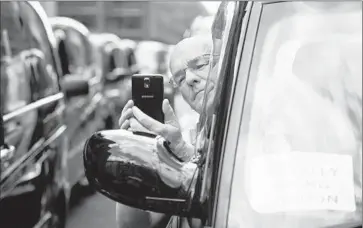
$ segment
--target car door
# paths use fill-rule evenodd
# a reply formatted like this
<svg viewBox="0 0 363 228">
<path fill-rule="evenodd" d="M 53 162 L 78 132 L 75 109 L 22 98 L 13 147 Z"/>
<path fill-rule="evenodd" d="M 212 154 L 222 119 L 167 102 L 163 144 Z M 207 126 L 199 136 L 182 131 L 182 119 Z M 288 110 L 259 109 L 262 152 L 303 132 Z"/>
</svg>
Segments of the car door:
<svg viewBox="0 0 363 228">
<path fill-rule="evenodd" d="M 39 152 L 39 147 L 36 138 L 37 110 L 31 110 L 22 112 L 33 100 L 31 84 L 31 73 L 24 60 L 23 53 L 28 51 L 30 47 L 25 35 L 20 12 L 19 4 L 12 2 L 1 2 L 1 30 L 2 34 L 1 39 L 2 48 L 1 57 L 1 110 L 2 124 L 1 129 L 3 136 L 1 148 L 1 183 L 0 206 L 0 221 L 2 227 L 7 227 L 16 224 L 24 224 L 34 222 L 29 220 L 33 219 L 25 216 L 22 222 L 17 221 L 8 216 L 14 213 L 20 213 L 28 211 L 30 207 L 19 204 L 19 200 L 24 200 L 24 196 L 28 194 L 35 196 L 34 185 L 29 185 L 21 186 L 21 179 L 29 172 L 34 169 L 34 164 L 29 157 L 34 153 Z"/>
<path fill-rule="evenodd" d="M 215 227 L 362 227 L 362 199 L 361 195 L 362 183 L 362 129 L 361 118 L 362 114 L 361 31 L 361 2 L 327 3 L 270 2 L 252 4 L 249 11 L 248 24 L 244 38 L 245 42 L 235 83 L 235 94 L 231 101 L 229 127 L 225 143 L 218 195 Z"/>
<path fill-rule="evenodd" d="M 63 96 L 59 89 L 57 65 L 51 43 L 53 37 L 48 35 L 40 14 L 45 11 L 37 11 L 40 6 L 27 2 L 12 3 L 2 3 L 2 17 L 11 14 L 14 21 L 10 26 L 8 43 L 5 54 L 2 58 L 8 61 L 2 62 L 1 83 L 1 93 L 3 124 L 6 151 L 2 150 L 1 195 L 1 214 L 4 227 L 32 227 L 55 206 L 55 200 L 62 188 L 66 185 L 64 181 L 64 135 L 63 114 L 64 106 L 62 102 Z M 22 214 L 21 219 L 13 219 L 14 214 Z M 2 29 L 7 30 L 6 23 L 2 24 Z M 8 7 L 8 4 L 12 4 L 13 7 Z M 33 26 L 38 22 L 38 27 Z M 19 28 L 15 34 L 15 28 Z M 24 41 L 23 45 L 18 41 Z"/>
</svg>

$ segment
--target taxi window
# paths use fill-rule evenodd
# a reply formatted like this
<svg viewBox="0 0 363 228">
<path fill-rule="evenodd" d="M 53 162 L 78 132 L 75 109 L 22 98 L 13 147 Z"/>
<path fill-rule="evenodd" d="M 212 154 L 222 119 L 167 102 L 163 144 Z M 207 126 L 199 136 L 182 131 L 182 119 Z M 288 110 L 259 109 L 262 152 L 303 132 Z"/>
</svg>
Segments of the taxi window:
<svg viewBox="0 0 363 228">
<path fill-rule="evenodd" d="M 31 88 L 30 76 L 28 71 L 24 64 L 24 62 L 18 54 L 17 56 L 11 59 L 7 62 L 1 62 L 1 70 L 0 74 L 1 78 L 1 109 L 2 114 L 7 114 L 12 112 L 20 108 L 24 107 L 31 102 L 32 93 Z"/>
<path fill-rule="evenodd" d="M 220 133 L 216 132 L 214 127 L 216 122 L 220 121 L 219 108 L 223 90 L 222 88 L 227 77 L 233 77 L 233 74 L 221 74 L 224 65 L 232 66 L 230 61 L 228 60 L 231 43 L 232 25 L 235 25 L 236 7 L 240 5 L 235 2 L 222 2 L 216 15 L 211 29 L 210 40 L 212 48 L 209 54 L 209 68 L 205 90 L 204 94 L 202 112 L 201 110 L 195 142 L 196 154 L 199 158 L 198 161 L 202 166 L 199 176 L 201 184 L 200 189 L 200 201 L 207 202 L 210 206 L 208 209 L 208 214 L 212 215 L 215 194 L 214 196 L 213 190 L 216 186 L 218 168 L 217 165 L 220 154 L 216 153 L 215 139 Z M 210 225 L 212 217 L 210 217 L 206 224 Z M 246 3 L 240 3 L 244 5 Z"/>
<path fill-rule="evenodd" d="M 2 114 L 7 114 L 25 106 L 30 103 L 31 99 L 30 80 L 29 82 L 30 76 L 26 70 L 24 63 L 21 59 L 21 53 L 29 49 L 29 45 L 24 33 L 22 20 L 20 16 L 19 5 L 15 2 L 1 2 L 1 28 L 0 26 L 1 34 L 1 70 L 0 74 L 1 78 L 1 110 Z"/>
<path fill-rule="evenodd" d="M 129 67 L 135 70 L 136 72 L 137 68 L 136 70 L 137 66 L 137 61 L 135 56 L 134 51 L 132 48 L 129 48 L 128 52 L 127 50 L 127 61 L 128 67 Z"/>
<path fill-rule="evenodd" d="M 78 32 L 72 29 L 67 29 L 66 33 L 65 44 L 66 50 L 68 54 L 69 68 L 70 74 L 74 74 L 80 71 L 85 68 L 88 64 L 88 57 L 85 42 L 81 34 Z"/>
<path fill-rule="evenodd" d="M 109 67 L 108 69 L 110 72 L 117 68 L 127 68 L 126 59 L 125 55 L 124 57 L 124 52 L 118 46 L 113 43 L 110 43 L 105 46 L 106 52 L 110 53 L 109 58 Z"/>
<path fill-rule="evenodd" d="M 235 12 L 236 4 L 235 2 L 222 2 L 216 15 L 212 27 L 211 39 L 212 45 L 212 49 L 209 62 L 209 73 L 205 90 L 209 92 L 204 93 L 204 97 L 203 110 L 199 122 L 204 124 L 199 126 L 202 128 L 207 127 L 207 125 L 211 125 L 212 117 L 218 110 L 218 106 L 221 97 L 222 87 L 225 77 L 230 76 L 232 77 L 234 75 L 221 75 L 220 71 L 226 59 L 228 42 L 231 31 L 232 20 L 234 16 Z"/>
<path fill-rule="evenodd" d="M 27 38 L 29 41 L 32 48 L 35 48 L 40 50 L 44 53 L 47 63 L 51 65 L 55 68 L 54 65 L 53 61 L 53 56 L 50 43 L 49 43 L 47 34 L 44 27 L 43 23 L 40 18 L 36 11 L 29 4 L 25 2 L 21 2 L 20 5 L 22 19 L 26 22 L 24 25 L 24 30 L 25 28 Z"/>
<path fill-rule="evenodd" d="M 353 222 L 362 224 L 362 56 L 362 10 L 360 2 L 287 2 L 263 4 L 257 36 L 250 42 L 255 44 L 244 107 L 234 170 L 229 214 L 228 227 L 270 227 L 293 228 L 328 227 Z"/>
<path fill-rule="evenodd" d="M 24 50 L 29 49 L 29 44 L 24 32 L 23 27 L 23 21 L 21 17 L 20 18 L 19 4 L 15 2 L 1 2 L 1 13 L 0 15 L 1 19 L 1 23 L 0 28 L 2 34 L 5 29 L 6 31 L 10 42 L 9 42 L 11 54 L 14 56 L 18 54 Z M 1 44 L 1 58 L 5 55 L 4 41 L 2 39 Z"/>
</svg>

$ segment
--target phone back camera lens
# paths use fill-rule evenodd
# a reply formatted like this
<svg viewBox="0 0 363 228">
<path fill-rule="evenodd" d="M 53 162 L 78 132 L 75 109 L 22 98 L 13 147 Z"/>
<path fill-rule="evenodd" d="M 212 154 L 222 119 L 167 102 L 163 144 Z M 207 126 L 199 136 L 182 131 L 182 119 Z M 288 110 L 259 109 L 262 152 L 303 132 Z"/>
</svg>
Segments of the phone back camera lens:
<svg viewBox="0 0 363 228">
<path fill-rule="evenodd" d="M 144 88 L 150 88 L 150 78 L 144 78 Z"/>
</svg>

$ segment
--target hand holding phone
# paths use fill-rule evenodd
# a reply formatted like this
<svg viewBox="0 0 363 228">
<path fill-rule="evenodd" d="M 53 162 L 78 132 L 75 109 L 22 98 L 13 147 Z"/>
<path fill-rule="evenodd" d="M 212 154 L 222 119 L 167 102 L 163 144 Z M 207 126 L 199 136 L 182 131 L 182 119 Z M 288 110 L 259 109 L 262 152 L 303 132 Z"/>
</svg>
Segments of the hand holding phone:
<svg viewBox="0 0 363 228">
<path fill-rule="evenodd" d="M 147 115 L 152 118 L 164 124 L 164 114 L 162 110 L 162 104 L 164 97 L 164 84 L 162 75 L 154 74 L 137 74 L 132 76 L 132 98 L 134 105 Z"/>
</svg>

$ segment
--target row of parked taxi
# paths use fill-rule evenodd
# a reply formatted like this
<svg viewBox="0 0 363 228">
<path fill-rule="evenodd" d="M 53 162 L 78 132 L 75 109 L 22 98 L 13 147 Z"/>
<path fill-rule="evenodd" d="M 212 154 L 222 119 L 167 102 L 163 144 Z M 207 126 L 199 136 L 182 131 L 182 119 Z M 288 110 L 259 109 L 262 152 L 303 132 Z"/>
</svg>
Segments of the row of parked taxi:
<svg viewBox="0 0 363 228">
<path fill-rule="evenodd" d="M 139 71 L 134 52 L 135 42 L 121 39 L 114 34 L 92 34 L 82 23 L 70 18 L 60 17 L 48 18 L 42 6 L 37 2 L 1 2 L 1 139 L 0 228 L 47 227 L 59 228 L 64 227 L 72 191 L 80 187 L 88 187 L 84 174 L 82 152 L 85 141 L 90 135 L 99 130 L 117 127 L 117 120 L 124 105 L 131 96 L 131 76 Z M 173 96 L 171 91 L 167 96 Z"/>
</svg>

